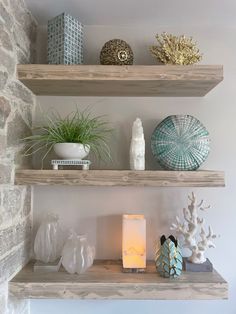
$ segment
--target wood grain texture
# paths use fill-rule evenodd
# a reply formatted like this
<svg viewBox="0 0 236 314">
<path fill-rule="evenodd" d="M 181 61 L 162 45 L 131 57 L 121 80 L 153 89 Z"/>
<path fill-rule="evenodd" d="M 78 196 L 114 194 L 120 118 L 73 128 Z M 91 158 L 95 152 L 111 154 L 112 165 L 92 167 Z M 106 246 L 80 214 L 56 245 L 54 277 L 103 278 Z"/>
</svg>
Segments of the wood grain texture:
<svg viewBox="0 0 236 314">
<path fill-rule="evenodd" d="M 27 64 L 23 65 L 18 65 L 18 79 L 22 82 L 37 95 L 87 96 L 143 96 L 147 97 L 151 96 L 172 97 L 191 97 L 204 96 L 220 82 L 223 80 L 223 66 L 219 65 L 201 65 L 187 66 L 163 65 L 155 66 L 151 65 L 115 66 L 93 65 L 50 65 Z"/>
<path fill-rule="evenodd" d="M 27 170 L 23 169 L 21 170 L 17 170 L 15 174 L 15 185 L 67 185 L 90 186 L 125 186 L 158 187 L 225 187 L 224 172 L 218 171 L 141 171 L 119 170 L 64 170 Z"/>
<path fill-rule="evenodd" d="M 184 272 L 178 279 L 169 279 L 160 277 L 156 272 L 154 263 L 150 262 L 147 265 L 147 272 L 138 274 L 122 273 L 121 269 L 121 265 L 119 261 L 96 261 L 94 265 L 84 274 L 80 275 L 71 275 L 67 273 L 61 268 L 60 272 L 56 273 L 34 273 L 32 263 L 29 264 L 12 279 L 9 283 L 9 288 L 10 294 L 18 298 L 53 299 L 128 299 L 132 300 L 145 299 L 175 300 L 214 299 L 227 299 L 228 295 L 228 286 L 226 281 L 215 271 L 211 273 L 192 273 Z"/>
</svg>

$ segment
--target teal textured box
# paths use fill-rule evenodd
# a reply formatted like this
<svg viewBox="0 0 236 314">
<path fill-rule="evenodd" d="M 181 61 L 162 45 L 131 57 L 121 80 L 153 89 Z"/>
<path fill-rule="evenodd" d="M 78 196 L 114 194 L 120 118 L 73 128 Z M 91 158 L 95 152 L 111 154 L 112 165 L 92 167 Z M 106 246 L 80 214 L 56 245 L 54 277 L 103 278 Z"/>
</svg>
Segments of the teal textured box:
<svg viewBox="0 0 236 314">
<path fill-rule="evenodd" d="M 83 25 L 79 21 L 79 20 L 66 13 L 62 13 L 62 14 L 54 18 L 48 22 L 48 64 L 83 64 Z"/>
</svg>

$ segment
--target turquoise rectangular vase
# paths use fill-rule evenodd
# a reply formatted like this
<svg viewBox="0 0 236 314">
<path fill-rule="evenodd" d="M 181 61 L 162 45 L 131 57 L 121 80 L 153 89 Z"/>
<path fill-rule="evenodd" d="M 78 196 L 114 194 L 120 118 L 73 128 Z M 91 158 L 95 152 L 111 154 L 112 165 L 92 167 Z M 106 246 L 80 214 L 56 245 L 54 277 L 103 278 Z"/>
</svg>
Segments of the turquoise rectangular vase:
<svg viewBox="0 0 236 314">
<path fill-rule="evenodd" d="M 62 13 L 62 14 L 54 18 L 48 22 L 48 64 L 83 64 L 83 25 L 79 21 L 79 20 L 66 13 Z"/>
</svg>

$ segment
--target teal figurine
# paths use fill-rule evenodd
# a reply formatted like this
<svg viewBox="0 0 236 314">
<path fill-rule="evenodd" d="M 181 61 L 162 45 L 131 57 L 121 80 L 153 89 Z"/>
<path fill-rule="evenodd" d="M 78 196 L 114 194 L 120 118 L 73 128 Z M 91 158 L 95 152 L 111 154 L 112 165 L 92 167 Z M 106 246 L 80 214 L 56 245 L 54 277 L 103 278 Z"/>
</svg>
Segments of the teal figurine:
<svg viewBox="0 0 236 314">
<path fill-rule="evenodd" d="M 180 247 L 178 246 L 178 242 L 172 234 L 168 239 L 163 235 L 160 240 L 161 242 L 161 247 L 156 253 L 155 261 L 156 265 L 157 272 L 163 277 L 170 278 L 175 278 L 181 275 L 182 271 L 183 263 L 183 259 L 181 253 Z"/>
</svg>

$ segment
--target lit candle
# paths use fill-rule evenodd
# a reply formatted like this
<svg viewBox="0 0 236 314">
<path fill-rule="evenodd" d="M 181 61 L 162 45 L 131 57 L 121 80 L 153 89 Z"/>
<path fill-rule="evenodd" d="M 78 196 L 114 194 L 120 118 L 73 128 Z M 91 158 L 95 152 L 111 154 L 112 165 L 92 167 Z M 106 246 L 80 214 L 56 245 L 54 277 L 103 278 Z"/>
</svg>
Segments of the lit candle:
<svg viewBox="0 0 236 314">
<path fill-rule="evenodd" d="M 122 254 L 123 266 L 124 270 L 126 269 L 130 269 L 133 271 L 137 270 L 142 270 L 146 268 L 146 221 L 143 215 L 123 215 L 122 238 Z"/>
</svg>

